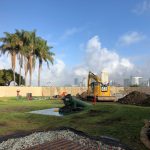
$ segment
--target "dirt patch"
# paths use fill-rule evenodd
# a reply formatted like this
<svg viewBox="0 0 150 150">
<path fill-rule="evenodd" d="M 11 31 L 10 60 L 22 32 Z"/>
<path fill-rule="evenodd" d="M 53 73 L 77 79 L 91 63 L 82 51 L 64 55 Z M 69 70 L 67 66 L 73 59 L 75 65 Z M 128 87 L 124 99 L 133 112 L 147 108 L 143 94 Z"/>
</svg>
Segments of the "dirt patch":
<svg viewBox="0 0 150 150">
<path fill-rule="evenodd" d="M 136 91 L 134 91 L 130 93 L 124 97 L 119 99 L 118 102 L 122 104 L 128 104 L 137 105 L 146 106 L 150 106 L 150 95 L 140 92 Z"/>
<path fill-rule="evenodd" d="M 108 119 L 107 119 L 103 121 L 99 122 L 97 122 L 97 124 L 102 125 L 108 125 L 116 123 L 123 121 L 123 118 L 119 117 L 114 118 Z"/>
<path fill-rule="evenodd" d="M 106 110 L 94 110 L 92 109 L 88 111 L 88 115 L 91 116 L 95 116 L 107 113 L 110 113 L 110 111 Z"/>
<path fill-rule="evenodd" d="M 6 123 L 4 122 L 0 122 L 0 128 L 2 126 L 6 126 Z"/>
<path fill-rule="evenodd" d="M 14 107 L 2 109 L 1 112 L 3 113 L 8 112 L 6 113 L 11 112 L 22 112 L 29 111 L 31 109 L 28 107 L 23 106 L 19 107 Z"/>
<path fill-rule="evenodd" d="M 75 120 L 76 119 L 83 119 L 85 117 L 83 116 L 84 117 L 77 115 L 79 116 L 74 116 L 71 118 Z"/>
<path fill-rule="evenodd" d="M 79 93 L 75 96 L 80 99 L 85 100 L 87 99 L 87 92 L 84 92 L 80 94 Z"/>
<path fill-rule="evenodd" d="M 0 122 L 0 128 L 6 128 L 7 127 L 7 123 L 5 122 Z"/>
</svg>

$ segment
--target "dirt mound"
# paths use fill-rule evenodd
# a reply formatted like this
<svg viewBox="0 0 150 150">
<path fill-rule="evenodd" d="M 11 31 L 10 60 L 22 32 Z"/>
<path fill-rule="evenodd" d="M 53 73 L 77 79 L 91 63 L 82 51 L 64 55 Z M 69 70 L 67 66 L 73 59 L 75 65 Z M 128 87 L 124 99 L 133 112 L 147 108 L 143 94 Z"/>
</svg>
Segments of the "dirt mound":
<svg viewBox="0 0 150 150">
<path fill-rule="evenodd" d="M 78 98 L 84 100 L 87 98 L 87 92 L 82 92 L 80 95 L 79 93 L 75 96 Z"/>
<path fill-rule="evenodd" d="M 130 93 L 124 97 L 119 99 L 118 100 L 119 103 L 126 104 L 140 105 L 145 106 L 143 105 L 148 106 L 150 106 L 150 95 L 136 91 L 134 91 Z"/>
</svg>

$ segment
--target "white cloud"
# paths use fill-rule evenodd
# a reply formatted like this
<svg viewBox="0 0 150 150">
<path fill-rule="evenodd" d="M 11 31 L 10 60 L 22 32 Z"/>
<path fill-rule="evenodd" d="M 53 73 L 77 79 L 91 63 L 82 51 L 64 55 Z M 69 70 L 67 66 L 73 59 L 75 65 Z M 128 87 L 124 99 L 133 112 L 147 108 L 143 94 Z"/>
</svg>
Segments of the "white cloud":
<svg viewBox="0 0 150 150">
<path fill-rule="evenodd" d="M 150 12 L 150 0 L 146 0 L 142 1 L 142 2 L 137 4 L 133 10 L 133 12 L 139 15 L 144 14 L 142 13 Z"/>
<path fill-rule="evenodd" d="M 52 74 L 57 77 L 58 76 L 63 72 L 65 68 L 65 64 L 62 60 L 56 59 L 56 62 L 52 68 L 51 71 Z"/>
<path fill-rule="evenodd" d="M 74 69 L 74 74 L 77 76 L 87 76 L 88 72 L 85 67 L 86 66 L 79 66 L 75 68 Z"/>
<path fill-rule="evenodd" d="M 11 68 L 11 64 L 9 55 L 4 55 L 2 56 L 1 54 L 0 59 L 0 69 L 10 69 Z"/>
<path fill-rule="evenodd" d="M 127 75 L 134 70 L 134 64 L 130 62 L 130 60 L 126 58 L 122 57 L 121 57 L 113 50 L 109 50 L 108 48 L 102 47 L 102 44 L 98 36 L 94 36 L 87 42 L 85 52 L 85 56 L 83 62 L 79 65 L 72 68 L 67 68 L 66 63 L 61 60 L 57 58 L 54 64 L 49 71 L 44 67 L 42 73 L 41 78 L 42 84 L 47 85 L 48 82 L 51 82 L 51 85 L 59 85 L 57 86 L 68 84 L 72 84 L 74 80 L 75 77 L 78 77 L 81 81 L 83 77 L 87 78 L 89 70 L 96 74 L 100 74 L 101 71 L 104 70 L 108 71 L 111 79 L 122 79 Z M 46 74 L 45 76 L 45 72 L 46 70 Z"/>
<path fill-rule="evenodd" d="M 82 76 L 88 77 L 87 76 L 88 71 L 91 71 L 97 74 L 101 74 L 99 73 L 103 70 L 107 70 L 112 77 L 119 76 L 121 77 L 123 74 L 128 72 L 128 73 L 134 69 L 134 64 L 130 62 L 130 60 L 129 59 L 120 57 L 115 51 L 107 49 L 108 48 L 103 47 L 98 36 L 95 36 L 91 38 L 87 43 L 85 54 L 85 58 L 83 64 L 79 66 L 74 69 L 74 73 L 79 76 L 79 75 Z"/>
<path fill-rule="evenodd" d="M 118 43 L 121 45 L 129 45 L 140 42 L 141 41 L 145 39 L 147 37 L 141 33 L 135 32 L 130 32 L 128 33 L 127 33 L 120 37 Z"/>
<path fill-rule="evenodd" d="M 67 67 L 65 63 L 66 62 L 64 62 L 60 59 L 56 58 L 53 66 L 50 67 L 50 70 L 47 69 L 45 65 L 44 65 L 41 76 L 41 81 L 42 85 L 60 86 L 69 85 L 73 84 L 74 79 L 76 75 L 74 72 L 74 69 L 70 68 Z M 37 83 L 36 84 L 37 86 Z"/>
<path fill-rule="evenodd" d="M 67 29 L 63 34 L 61 37 L 62 40 L 64 40 L 71 36 L 75 34 L 81 30 L 80 28 L 72 27 L 74 28 Z"/>
</svg>

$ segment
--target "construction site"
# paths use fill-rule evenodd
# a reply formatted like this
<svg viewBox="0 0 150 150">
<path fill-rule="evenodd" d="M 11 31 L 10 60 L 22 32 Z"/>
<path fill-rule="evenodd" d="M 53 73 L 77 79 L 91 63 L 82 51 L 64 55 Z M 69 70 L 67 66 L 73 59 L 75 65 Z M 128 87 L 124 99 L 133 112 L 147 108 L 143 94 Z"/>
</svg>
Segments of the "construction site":
<svg viewBox="0 0 150 150">
<path fill-rule="evenodd" d="M 1 116 L 3 116 L 1 120 L 0 142 L 0 149 L 11 149 L 16 150 L 20 149 L 31 150 L 39 150 L 43 149 L 48 150 L 54 149 L 58 150 L 63 149 L 67 150 L 71 149 L 86 150 L 133 150 L 145 150 L 150 147 L 150 127 L 149 117 L 150 111 L 149 112 L 150 102 L 150 88 L 146 87 L 114 87 L 109 85 L 109 76 L 107 72 L 102 72 L 100 76 L 90 72 L 87 76 L 87 87 L 34 87 L 4 86 L 0 87 Z M 9 104 L 6 107 L 5 104 Z"/>
<path fill-rule="evenodd" d="M 1 0 L 0 16 L 1 20 L 0 27 L 0 150 L 150 150 L 150 71 L 149 67 L 150 61 L 150 0 L 127 0 L 123 1 L 117 0 L 27 0 L 23 1 L 17 0 Z"/>
</svg>

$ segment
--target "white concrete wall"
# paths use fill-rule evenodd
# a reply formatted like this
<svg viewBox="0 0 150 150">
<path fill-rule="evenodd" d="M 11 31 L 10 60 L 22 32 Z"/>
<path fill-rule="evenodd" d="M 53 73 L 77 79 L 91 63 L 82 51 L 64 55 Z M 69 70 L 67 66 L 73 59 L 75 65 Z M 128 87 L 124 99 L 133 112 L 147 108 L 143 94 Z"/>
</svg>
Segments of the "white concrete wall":
<svg viewBox="0 0 150 150">
<path fill-rule="evenodd" d="M 17 87 L 13 86 L 10 87 L 6 86 L 0 86 L 0 97 L 8 97 L 17 96 L 17 90 L 21 91 L 20 92 L 19 94 L 22 96 L 26 96 L 27 93 L 32 93 L 33 96 L 47 96 L 60 95 L 64 92 L 66 92 L 68 94 L 76 95 L 77 93 L 81 93 L 85 91 L 86 91 L 86 87 L 23 87 L 15 86 Z"/>
<path fill-rule="evenodd" d="M 33 96 L 41 96 L 42 94 L 42 87 L 16 87 L 18 86 L 15 87 L 11 86 L 13 87 L 4 86 L 0 86 L 0 97 L 7 97 L 16 96 L 17 94 L 17 90 L 20 90 L 20 95 L 22 96 L 26 96 L 27 93 L 32 93 Z"/>
</svg>

